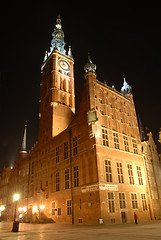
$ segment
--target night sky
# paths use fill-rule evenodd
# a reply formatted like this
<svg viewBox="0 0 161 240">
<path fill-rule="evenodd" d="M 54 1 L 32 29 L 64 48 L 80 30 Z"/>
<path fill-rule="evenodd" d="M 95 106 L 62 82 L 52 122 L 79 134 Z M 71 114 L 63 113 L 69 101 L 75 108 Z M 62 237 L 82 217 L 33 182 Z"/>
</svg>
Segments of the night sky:
<svg viewBox="0 0 161 240">
<path fill-rule="evenodd" d="M 1 171 L 5 162 L 7 166 L 11 165 L 18 156 L 21 146 L 25 121 L 28 120 L 27 141 L 27 149 L 29 150 L 37 140 L 38 130 L 39 94 L 41 77 L 40 73 L 40 69 L 44 56 L 45 50 L 49 49 L 56 20 L 59 12 L 62 20 L 63 29 L 65 34 L 66 50 L 68 50 L 69 42 L 71 42 L 73 55 L 75 62 L 75 72 L 76 106 L 78 112 L 78 106 L 83 88 L 84 80 L 84 74 L 83 67 L 87 60 L 88 51 L 90 51 L 91 58 L 97 67 L 97 79 L 103 82 L 106 81 L 109 86 L 114 85 L 116 89 L 120 91 L 123 83 L 123 72 L 127 81 L 132 87 L 137 112 L 140 116 L 144 128 L 148 127 L 153 134 L 156 143 L 160 151 L 160 147 L 158 143 L 158 132 L 161 125 L 161 90 L 160 86 L 161 78 L 161 8 L 153 8 L 149 5 L 143 8 L 111 8 L 100 4 L 93 5 L 83 4 L 79 6 L 79 1 L 75 2 L 75 7 L 70 3 L 66 6 L 63 5 L 57 6 L 54 0 L 53 4 L 46 4 L 35 7 L 27 5 L 20 6 L 10 5 L 3 8 L 3 14 L 1 14 L 0 75 L 0 169 Z"/>
</svg>

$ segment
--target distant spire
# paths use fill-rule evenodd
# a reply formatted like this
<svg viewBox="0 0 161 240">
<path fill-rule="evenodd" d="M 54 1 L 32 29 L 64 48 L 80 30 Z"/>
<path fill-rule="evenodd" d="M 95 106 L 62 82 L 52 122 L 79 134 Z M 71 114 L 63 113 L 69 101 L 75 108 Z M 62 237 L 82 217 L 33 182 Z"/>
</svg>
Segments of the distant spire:
<svg viewBox="0 0 161 240">
<path fill-rule="evenodd" d="M 141 141 L 146 141 L 147 139 L 147 137 L 144 131 L 144 130 L 139 114 L 138 116 L 138 120 L 140 135 Z"/>
<path fill-rule="evenodd" d="M 25 127 L 23 137 L 22 146 L 21 148 L 21 152 L 27 152 L 26 147 L 26 138 L 27 126 L 27 122 L 26 120 Z"/>
</svg>

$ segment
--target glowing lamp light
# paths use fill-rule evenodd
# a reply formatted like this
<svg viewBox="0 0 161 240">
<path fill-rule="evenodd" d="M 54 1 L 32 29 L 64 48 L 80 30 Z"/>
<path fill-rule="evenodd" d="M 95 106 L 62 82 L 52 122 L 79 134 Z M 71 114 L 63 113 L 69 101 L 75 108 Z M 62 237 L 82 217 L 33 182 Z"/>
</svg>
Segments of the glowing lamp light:
<svg viewBox="0 0 161 240">
<path fill-rule="evenodd" d="M 20 195 L 18 194 L 14 194 L 13 199 L 15 200 L 13 201 L 18 201 L 20 197 Z"/>
<path fill-rule="evenodd" d="M 27 206 L 23 207 L 23 211 L 26 212 L 27 211 L 27 207 L 25 207 Z"/>
<path fill-rule="evenodd" d="M 40 205 L 40 209 L 43 210 L 45 209 L 45 206 L 44 205 Z"/>
<path fill-rule="evenodd" d="M 22 211 L 22 207 L 21 206 L 18 210 L 20 213 Z"/>
<path fill-rule="evenodd" d="M 0 209 L 1 212 L 5 210 L 5 206 L 1 206 Z"/>
<path fill-rule="evenodd" d="M 38 212 L 37 206 L 33 206 L 33 214 L 37 212 Z"/>
</svg>

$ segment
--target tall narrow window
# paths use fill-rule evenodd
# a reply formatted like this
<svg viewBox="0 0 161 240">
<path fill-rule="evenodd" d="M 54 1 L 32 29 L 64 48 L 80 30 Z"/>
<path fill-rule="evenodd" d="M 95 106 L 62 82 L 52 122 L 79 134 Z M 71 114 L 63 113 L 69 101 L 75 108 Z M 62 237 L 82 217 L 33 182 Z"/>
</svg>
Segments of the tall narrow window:
<svg viewBox="0 0 161 240">
<path fill-rule="evenodd" d="M 59 161 L 59 147 L 60 146 L 56 147 L 56 163 L 60 162 Z"/>
<path fill-rule="evenodd" d="M 125 193 L 119 193 L 119 197 L 120 209 L 126 208 L 125 195 Z"/>
<path fill-rule="evenodd" d="M 69 169 L 66 169 L 65 172 L 65 189 L 69 189 Z"/>
<path fill-rule="evenodd" d="M 108 137 L 108 133 L 107 129 L 102 128 L 102 141 L 103 145 L 108 147 L 109 145 Z"/>
<path fill-rule="evenodd" d="M 123 172 L 123 167 L 121 162 L 117 162 L 117 166 L 118 178 L 119 183 L 124 183 Z"/>
<path fill-rule="evenodd" d="M 130 184 L 134 184 L 134 180 L 133 173 L 132 165 L 131 164 L 127 164 L 128 171 L 129 179 Z"/>
<path fill-rule="evenodd" d="M 51 214 L 54 215 L 55 215 L 55 213 L 56 203 L 54 202 L 52 202 L 51 207 Z"/>
<path fill-rule="evenodd" d="M 67 215 L 71 215 L 72 213 L 72 204 L 71 200 L 67 200 Z"/>
<path fill-rule="evenodd" d="M 137 209 L 138 207 L 137 194 L 133 193 L 131 193 L 132 207 L 133 209 Z"/>
<path fill-rule="evenodd" d="M 74 166 L 74 187 L 80 186 L 79 185 L 79 173 L 78 166 Z"/>
<path fill-rule="evenodd" d="M 73 156 L 77 155 L 77 136 L 73 138 Z"/>
<path fill-rule="evenodd" d="M 114 193 L 110 192 L 108 192 L 108 201 L 109 211 L 110 213 L 114 213 L 115 212 L 114 199 Z"/>
<path fill-rule="evenodd" d="M 132 139 L 133 149 L 135 154 L 138 154 L 138 151 L 136 139 Z"/>
<path fill-rule="evenodd" d="M 145 194 L 141 194 L 142 203 L 143 209 L 143 211 L 147 211 L 147 205 L 146 198 Z"/>
<path fill-rule="evenodd" d="M 112 178 L 112 172 L 111 161 L 107 160 L 105 160 L 105 166 L 106 180 L 108 182 L 112 182 L 113 181 Z"/>
<path fill-rule="evenodd" d="M 58 171 L 56 174 L 56 191 L 59 191 L 60 189 L 60 175 Z"/>
<path fill-rule="evenodd" d="M 141 168 L 140 166 L 136 166 L 137 170 L 138 179 L 139 185 L 143 185 L 143 181 L 142 177 Z"/>
<path fill-rule="evenodd" d="M 119 138 L 118 133 L 114 132 L 113 132 L 114 146 L 117 150 L 118 149 L 120 148 L 119 145 Z"/>
<path fill-rule="evenodd" d="M 129 148 L 128 137 L 127 136 L 123 136 L 124 143 L 125 151 L 128 151 L 129 153 Z"/>
<path fill-rule="evenodd" d="M 64 145 L 64 159 L 68 159 L 68 142 L 65 142 Z"/>
</svg>

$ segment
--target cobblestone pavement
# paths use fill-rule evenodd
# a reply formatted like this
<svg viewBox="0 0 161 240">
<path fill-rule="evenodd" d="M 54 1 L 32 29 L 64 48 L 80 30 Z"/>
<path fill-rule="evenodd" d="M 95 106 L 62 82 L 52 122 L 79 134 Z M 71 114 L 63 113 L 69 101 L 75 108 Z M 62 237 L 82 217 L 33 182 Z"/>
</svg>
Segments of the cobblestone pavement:
<svg viewBox="0 0 161 240">
<path fill-rule="evenodd" d="M 156 239 L 161 240 L 161 221 L 156 222 L 152 222 L 148 224 L 140 224 L 136 225 L 132 224 L 120 225 L 116 225 L 84 226 L 66 225 L 52 224 L 32 224 L 20 223 L 19 229 L 19 233 L 14 233 L 10 230 L 12 230 L 12 223 L 0 222 L 0 240 L 66 240 L 64 239 L 71 240 L 101 240 L 132 240 L 141 240 L 145 240 L 143 239 L 150 240 Z"/>
</svg>

